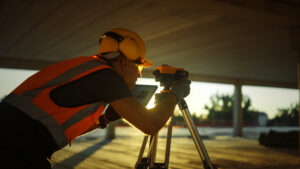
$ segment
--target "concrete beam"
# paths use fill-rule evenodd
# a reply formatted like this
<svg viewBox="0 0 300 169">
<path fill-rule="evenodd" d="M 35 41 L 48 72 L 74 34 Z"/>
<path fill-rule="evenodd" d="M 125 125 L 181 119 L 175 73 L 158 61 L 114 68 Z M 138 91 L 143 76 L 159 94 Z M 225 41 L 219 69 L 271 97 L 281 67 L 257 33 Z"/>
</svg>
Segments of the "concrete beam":
<svg viewBox="0 0 300 169">
<path fill-rule="evenodd" d="M 239 83 L 242 85 L 264 86 L 271 87 L 277 87 L 286 88 L 297 89 L 298 87 L 297 81 L 295 82 L 284 82 L 267 80 L 249 79 L 244 78 L 244 79 L 232 77 L 217 76 L 198 74 L 189 74 L 189 79 L 194 81 L 205 82 L 217 83 L 232 84 Z M 150 78 L 154 78 L 153 73 L 152 75 L 153 70 L 149 70 L 145 69 L 144 71 L 143 69 L 143 77 Z"/>
<path fill-rule="evenodd" d="M 299 5 L 295 2 L 285 1 L 265 0 L 219 0 L 213 0 L 225 3 L 233 6 L 237 6 L 249 9 L 258 11 L 275 15 L 279 16 L 283 16 L 289 18 L 300 19 L 300 9 Z"/>
<path fill-rule="evenodd" d="M 288 82 L 270 81 L 266 80 L 248 79 L 244 79 L 231 77 L 215 76 L 210 75 L 194 74 L 190 74 L 189 76 L 191 80 L 195 81 L 204 82 L 219 83 L 230 84 L 234 84 L 238 81 L 236 80 L 239 79 L 239 83 L 243 85 L 263 86 L 289 88 L 296 89 L 299 87 L 298 86 L 297 82 L 293 83 L 294 82 Z M 24 69 L 37 70 L 39 70 L 49 65 L 56 63 L 55 61 L 30 60 L 24 59 L 14 59 L 2 57 L 0 57 L 0 68 Z M 150 78 L 154 78 L 153 73 L 152 75 L 153 70 L 149 69 L 144 69 L 143 72 L 143 77 Z"/>
<path fill-rule="evenodd" d="M 57 62 L 52 61 L 36 60 L 23 59 L 17 58 L 12 58 L 0 57 L 0 68 L 4 68 L 21 69 L 25 69 L 38 70 Z"/>
<path fill-rule="evenodd" d="M 277 87 L 286 88 L 297 89 L 298 87 L 297 81 L 295 82 L 286 82 L 274 81 L 266 80 L 250 79 L 242 78 L 244 79 L 232 77 L 217 76 L 198 74 L 189 74 L 189 79 L 195 81 L 204 82 L 219 83 L 230 84 L 234 84 L 238 82 L 242 85 L 264 86 L 271 87 Z M 152 73 L 153 70 L 149 70 L 145 69 L 144 71 L 143 69 L 143 77 L 150 78 L 154 78 L 153 74 Z"/>
</svg>

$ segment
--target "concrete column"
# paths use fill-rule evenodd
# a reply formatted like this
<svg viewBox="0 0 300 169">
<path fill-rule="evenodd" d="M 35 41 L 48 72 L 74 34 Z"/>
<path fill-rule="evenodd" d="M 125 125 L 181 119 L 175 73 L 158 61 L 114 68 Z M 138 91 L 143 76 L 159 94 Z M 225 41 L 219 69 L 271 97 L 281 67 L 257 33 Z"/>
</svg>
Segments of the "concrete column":
<svg viewBox="0 0 300 169">
<path fill-rule="evenodd" d="M 109 124 L 106 129 L 106 132 L 105 139 L 107 139 L 111 140 L 115 138 L 115 126 L 110 124 Z"/>
<path fill-rule="evenodd" d="M 300 25 L 296 26 L 295 26 L 291 28 L 290 35 L 290 44 L 291 48 L 297 51 L 298 53 L 298 78 L 299 100 L 300 102 Z M 300 151 L 300 104 L 299 102 L 298 115 L 298 119 L 299 135 L 299 144 L 298 142 L 299 146 L 298 146 L 299 148 L 299 153 Z"/>
<path fill-rule="evenodd" d="M 242 132 L 243 122 L 243 118 L 242 105 L 241 107 L 242 101 L 242 96 L 241 85 L 239 82 L 235 84 L 234 104 L 233 121 L 234 128 L 233 135 L 234 136 L 241 137 L 243 135 Z"/>
<path fill-rule="evenodd" d="M 299 97 L 299 101 L 300 103 L 300 52 L 299 50 L 298 57 L 298 89 L 299 89 L 298 91 Z M 298 125 L 299 135 L 298 133 L 299 137 L 298 139 L 299 141 L 298 145 L 299 151 L 300 153 L 300 104 L 299 102 L 298 104 Z"/>
<path fill-rule="evenodd" d="M 113 140 L 115 137 L 115 131 L 116 123 L 120 120 L 116 120 L 118 121 L 110 122 L 106 129 L 106 132 L 105 139 Z"/>
</svg>

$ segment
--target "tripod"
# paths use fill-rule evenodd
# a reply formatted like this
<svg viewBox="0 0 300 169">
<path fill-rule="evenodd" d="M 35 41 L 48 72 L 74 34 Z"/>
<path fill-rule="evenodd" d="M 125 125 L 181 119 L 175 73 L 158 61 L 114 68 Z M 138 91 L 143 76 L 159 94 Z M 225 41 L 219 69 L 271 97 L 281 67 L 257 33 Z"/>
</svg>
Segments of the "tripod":
<svg viewBox="0 0 300 169">
<path fill-rule="evenodd" d="M 171 117 L 168 127 L 166 145 L 165 155 L 165 159 L 164 163 L 155 163 L 156 156 L 157 144 L 158 134 L 151 136 L 149 148 L 148 152 L 147 157 L 143 157 L 143 156 L 149 136 L 145 134 L 142 144 L 138 158 L 137 163 L 136 161 L 135 169 L 167 169 L 169 166 L 169 161 L 172 130 L 172 125 L 173 127 L 172 121 L 173 117 Z M 183 115 L 186 124 L 190 132 L 198 152 L 202 161 L 204 169 L 216 169 L 218 168 L 214 165 L 213 165 L 210 159 L 196 127 L 192 120 L 188 107 L 184 99 L 183 99 L 178 102 L 178 105 Z M 156 104 L 159 104 L 159 101 L 166 95 L 169 90 L 165 88 L 164 90 L 159 93 L 155 95 L 155 100 Z"/>
</svg>

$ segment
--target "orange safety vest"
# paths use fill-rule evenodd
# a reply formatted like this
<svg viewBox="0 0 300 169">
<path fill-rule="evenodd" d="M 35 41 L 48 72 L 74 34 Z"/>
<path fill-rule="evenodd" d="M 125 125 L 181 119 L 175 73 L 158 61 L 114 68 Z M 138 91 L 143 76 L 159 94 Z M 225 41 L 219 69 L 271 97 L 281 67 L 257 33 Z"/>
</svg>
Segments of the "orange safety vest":
<svg viewBox="0 0 300 169">
<path fill-rule="evenodd" d="M 3 101 L 13 106 L 22 111 L 32 118 L 39 121 L 48 128 L 48 129 L 60 148 L 64 147 L 78 136 L 82 134 L 98 122 L 100 115 L 105 111 L 108 104 L 101 101 L 95 103 L 73 107 L 63 107 L 56 104 L 53 101 L 50 97 L 50 92 L 54 89 L 67 83 L 71 82 L 101 69 L 112 69 L 106 62 L 98 58 L 95 54 L 94 56 L 85 56 L 72 59 L 57 63 L 47 67 L 41 70 L 26 80 L 4 99 Z"/>
</svg>

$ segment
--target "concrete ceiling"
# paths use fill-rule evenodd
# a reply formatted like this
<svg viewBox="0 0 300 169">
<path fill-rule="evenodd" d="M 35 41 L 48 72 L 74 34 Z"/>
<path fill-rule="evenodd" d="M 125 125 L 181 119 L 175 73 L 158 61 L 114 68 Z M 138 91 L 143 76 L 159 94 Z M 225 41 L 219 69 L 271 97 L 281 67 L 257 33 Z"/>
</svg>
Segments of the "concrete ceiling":
<svg viewBox="0 0 300 169">
<path fill-rule="evenodd" d="M 192 80 L 227 83 L 239 83 L 251 85 L 262 85 L 282 87 L 297 88 L 297 71 L 298 55 L 297 51 L 291 47 L 291 40 L 294 36 L 291 30 L 298 30 L 300 23 L 300 5 L 299 0 L 156 0 L 27 0 L 0 0 L 0 46 L 0 67 L 7 68 L 38 69 L 55 62 L 78 56 L 96 54 L 98 47 L 98 38 L 105 32 L 115 27 L 122 27 L 134 30 L 145 40 L 148 58 L 155 63 L 154 67 L 145 72 L 145 77 L 151 77 L 152 69 L 162 64 L 167 64 L 177 67 L 183 67 L 190 72 Z M 296 41 L 293 46 L 300 45 Z"/>
</svg>

